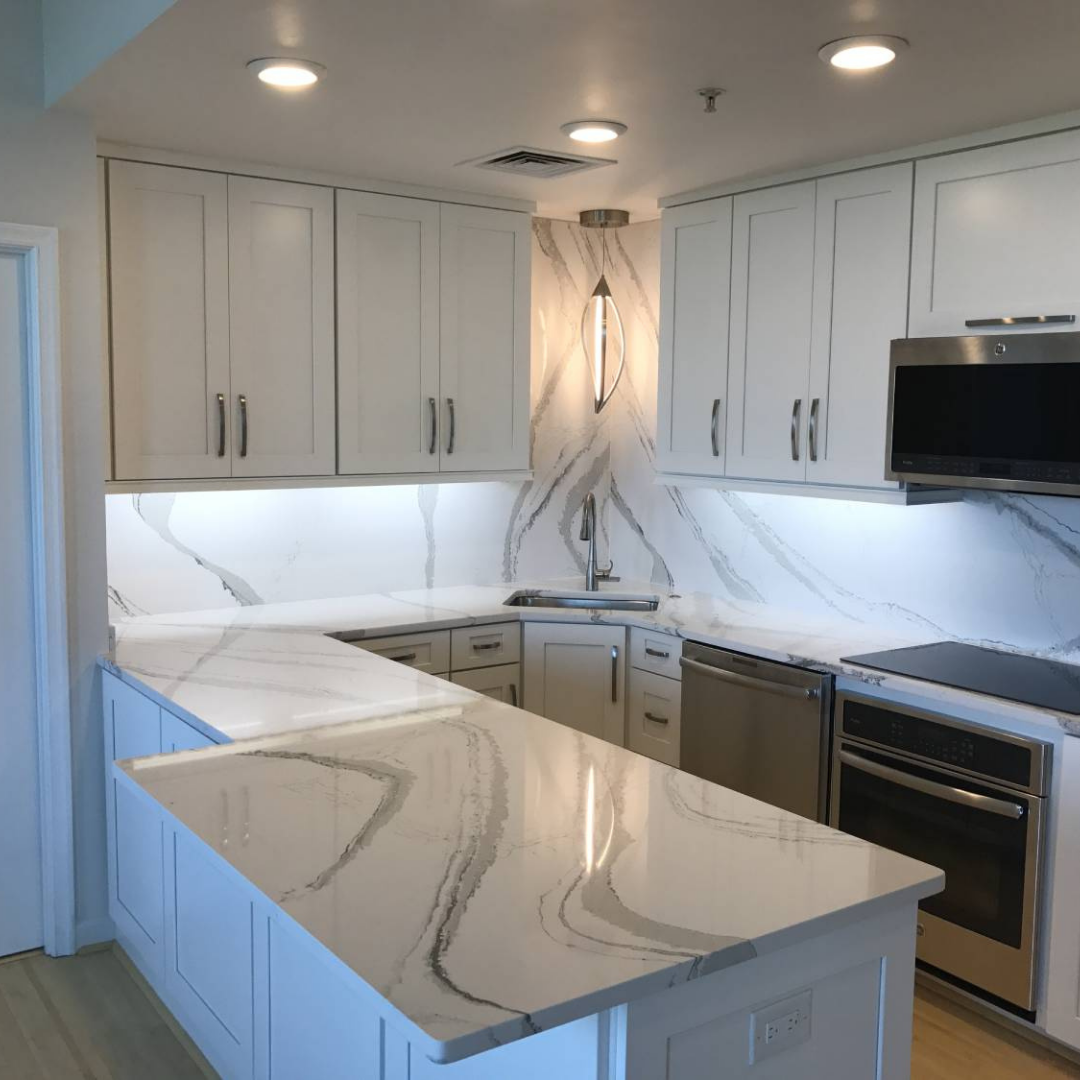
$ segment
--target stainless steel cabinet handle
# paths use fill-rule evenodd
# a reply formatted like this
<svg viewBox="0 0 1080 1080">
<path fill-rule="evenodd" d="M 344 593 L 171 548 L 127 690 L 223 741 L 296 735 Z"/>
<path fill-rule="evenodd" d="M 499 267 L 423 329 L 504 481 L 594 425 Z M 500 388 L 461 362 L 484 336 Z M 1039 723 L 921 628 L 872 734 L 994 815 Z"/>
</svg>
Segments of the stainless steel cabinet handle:
<svg viewBox="0 0 1080 1080">
<path fill-rule="evenodd" d="M 437 451 L 437 420 L 438 416 L 437 401 L 435 397 L 429 397 L 428 400 L 430 415 L 430 437 L 428 451 L 429 455 L 434 455 Z"/>
<path fill-rule="evenodd" d="M 241 425 L 240 450 L 240 457 L 243 458 L 247 456 L 248 441 L 248 420 L 247 399 L 245 395 L 241 394 L 238 397 Z"/>
<path fill-rule="evenodd" d="M 719 413 L 721 402 L 720 397 L 713 400 L 711 415 L 711 443 L 712 455 L 719 458 L 718 431 Z"/>
<path fill-rule="evenodd" d="M 1044 315 L 1039 316 L 1004 317 L 994 318 L 982 318 L 965 320 L 965 325 L 969 328 L 1053 324 L 1075 324 L 1077 315 Z"/>
<path fill-rule="evenodd" d="M 472 646 L 473 651 L 487 651 L 500 649 L 502 646 L 502 641 L 493 641 L 495 642 L 481 643 Z"/>
<path fill-rule="evenodd" d="M 646 645 L 644 651 L 647 656 L 665 659 L 670 658 L 670 652 L 667 651 L 654 649 Z"/>
<path fill-rule="evenodd" d="M 644 718 L 649 721 L 660 725 L 669 725 L 669 718 L 659 716 L 647 711 L 644 714 Z"/>
<path fill-rule="evenodd" d="M 447 455 L 453 454 L 456 434 L 456 428 L 455 405 L 453 398 L 448 397 L 447 402 L 449 417 L 449 432 L 447 448 Z"/>
<path fill-rule="evenodd" d="M 224 457 L 226 448 L 225 442 L 226 434 L 225 395 L 218 392 L 216 396 L 218 409 L 218 419 L 219 431 L 217 457 Z"/>
<path fill-rule="evenodd" d="M 809 456 L 811 461 L 818 461 L 817 435 L 820 398 L 814 398 L 811 403 L 808 432 L 809 450 Z"/>
<path fill-rule="evenodd" d="M 510 697 L 510 704 L 516 708 L 518 704 L 518 692 L 516 683 L 512 683 L 509 685 Z"/>
<path fill-rule="evenodd" d="M 612 702 L 617 702 L 618 698 L 617 694 L 618 686 L 618 660 L 619 650 L 617 646 L 612 646 L 611 651 L 611 698 Z"/>
<path fill-rule="evenodd" d="M 808 688 L 775 682 L 771 680 L 742 674 L 711 666 L 682 656 L 679 663 L 684 668 L 722 681 L 763 690 L 783 696 L 814 700 L 820 696 L 820 691 L 814 688 Z"/>
<path fill-rule="evenodd" d="M 793 461 L 799 461 L 799 442 L 800 418 L 802 399 L 800 398 L 794 400 L 791 418 L 790 436 L 791 444 L 791 457 Z"/>
<path fill-rule="evenodd" d="M 946 801 L 1017 820 L 1025 814 L 1025 807 L 1016 803 L 991 797 L 935 782 L 867 759 L 847 750 L 839 750 L 838 757 L 841 763 L 884 780 Z"/>
<path fill-rule="evenodd" d="M 409 663 L 417 659 L 417 654 L 416 651 L 392 656 L 387 655 L 387 658 L 400 663 Z"/>
</svg>

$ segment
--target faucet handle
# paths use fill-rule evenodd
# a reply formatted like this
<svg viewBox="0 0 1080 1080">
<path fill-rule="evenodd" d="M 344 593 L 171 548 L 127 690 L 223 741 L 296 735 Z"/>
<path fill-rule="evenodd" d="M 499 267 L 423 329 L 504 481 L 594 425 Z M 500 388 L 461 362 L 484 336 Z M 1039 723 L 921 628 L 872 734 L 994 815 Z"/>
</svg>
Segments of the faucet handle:
<svg viewBox="0 0 1080 1080">
<path fill-rule="evenodd" d="M 612 579 L 613 561 L 609 561 L 609 565 L 605 568 L 597 567 L 596 572 L 597 579 L 610 580 L 618 580 L 616 579 Z"/>
</svg>

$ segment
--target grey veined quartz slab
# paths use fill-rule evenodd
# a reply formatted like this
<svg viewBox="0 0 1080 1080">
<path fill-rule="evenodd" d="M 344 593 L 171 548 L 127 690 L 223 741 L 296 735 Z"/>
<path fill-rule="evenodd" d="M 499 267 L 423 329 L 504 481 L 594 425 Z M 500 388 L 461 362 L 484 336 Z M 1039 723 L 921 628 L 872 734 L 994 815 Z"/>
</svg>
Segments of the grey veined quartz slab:
<svg viewBox="0 0 1080 1080">
<path fill-rule="evenodd" d="M 452 1057 L 472 1053 L 632 1000 L 850 924 L 939 890 L 943 880 L 939 871 L 516 709 L 480 698 L 400 715 L 123 765 L 133 780 Z"/>
</svg>

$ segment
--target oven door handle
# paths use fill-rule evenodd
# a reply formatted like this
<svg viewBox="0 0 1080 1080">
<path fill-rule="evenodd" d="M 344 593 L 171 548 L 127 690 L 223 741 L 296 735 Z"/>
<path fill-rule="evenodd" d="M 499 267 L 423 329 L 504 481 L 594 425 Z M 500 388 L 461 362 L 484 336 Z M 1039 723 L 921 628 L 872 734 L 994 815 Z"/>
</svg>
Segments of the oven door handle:
<svg viewBox="0 0 1080 1080">
<path fill-rule="evenodd" d="M 1015 820 L 1021 819 L 1025 812 L 1025 807 L 1017 803 L 998 799 L 931 781 L 867 759 L 850 751 L 841 749 L 837 754 L 841 763 L 876 777 L 919 792 L 954 803 Z"/>
<path fill-rule="evenodd" d="M 820 697 L 820 691 L 816 688 L 806 688 L 777 682 L 764 678 L 737 673 L 693 660 L 682 656 L 679 661 L 681 667 L 693 672 L 728 683 L 762 690 L 774 694 L 810 700 L 815 700 Z"/>
</svg>

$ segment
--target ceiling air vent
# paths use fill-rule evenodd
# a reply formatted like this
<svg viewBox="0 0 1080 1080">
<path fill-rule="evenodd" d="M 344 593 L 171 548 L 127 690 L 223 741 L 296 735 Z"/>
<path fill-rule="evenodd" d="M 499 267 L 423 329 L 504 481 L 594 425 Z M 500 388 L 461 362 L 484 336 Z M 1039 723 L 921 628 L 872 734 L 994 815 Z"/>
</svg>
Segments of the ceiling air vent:
<svg viewBox="0 0 1080 1080">
<path fill-rule="evenodd" d="M 609 159 L 546 151 L 524 146 L 517 146 L 500 152 L 458 163 L 520 176 L 543 179 L 559 177 L 616 163 L 613 159 Z"/>
</svg>

